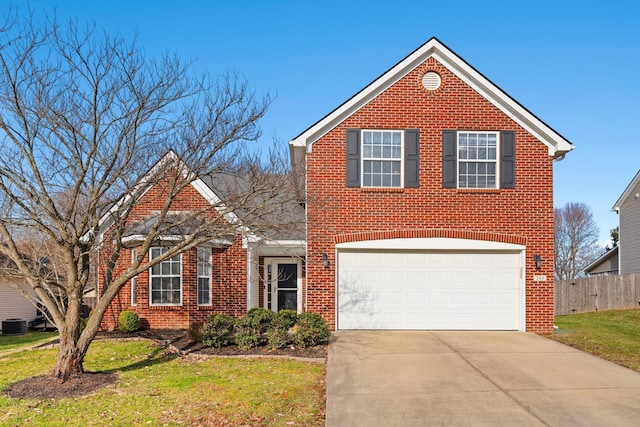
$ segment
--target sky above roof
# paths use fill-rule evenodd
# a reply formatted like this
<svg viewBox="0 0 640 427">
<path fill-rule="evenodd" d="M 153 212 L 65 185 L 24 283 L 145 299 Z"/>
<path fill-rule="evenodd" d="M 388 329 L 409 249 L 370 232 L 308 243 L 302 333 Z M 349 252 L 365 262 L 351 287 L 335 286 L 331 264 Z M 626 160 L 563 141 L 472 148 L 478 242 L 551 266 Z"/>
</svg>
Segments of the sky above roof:
<svg viewBox="0 0 640 427">
<path fill-rule="evenodd" d="M 493 1 L 365 1 L 330 0 L 318 1 L 232 1 L 30 0 L 32 10 L 55 10 L 59 20 L 78 18 L 130 39 L 136 34 L 147 55 L 158 55 L 165 51 L 177 52 L 183 59 L 195 59 L 193 69 L 217 75 L 235 70 L 245 77 L 258 93 L 276 97 L 262 123 L 264 152 L 276 140 L 284 144 L 341 104 L 434 35 L 480 72 L 577 147 L 554 167 L 555 207 L 574 200 L 591 206 L 603 243 L 619 220 L 611 208 L 640 168 L 640 142 L 635 133 L 640 123 L 640 86 L 637 75 L 640 64 L 640 28 L 637 23 L 637 1 L 576 1 L 538 0 L 534 2 Z M 22 2 L 18 9 L 26 11 Z"/>
</svg>

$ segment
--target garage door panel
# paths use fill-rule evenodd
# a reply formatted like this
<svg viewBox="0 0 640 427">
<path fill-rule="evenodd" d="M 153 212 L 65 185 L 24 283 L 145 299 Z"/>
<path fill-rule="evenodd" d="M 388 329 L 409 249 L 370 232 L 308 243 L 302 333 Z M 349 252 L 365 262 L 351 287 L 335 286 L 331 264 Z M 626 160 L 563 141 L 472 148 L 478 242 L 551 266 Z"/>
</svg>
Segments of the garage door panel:
<svg viewBox="0 0 640 427">
<path fill-rule="evenodd" d="M 521 297 L 519 274 L 520 253 L 496 252 L 485 253 L 435 252 L 414 252 L 339 251 L 338 256 L 338 329 L 519 329 Z"/>
</svg>

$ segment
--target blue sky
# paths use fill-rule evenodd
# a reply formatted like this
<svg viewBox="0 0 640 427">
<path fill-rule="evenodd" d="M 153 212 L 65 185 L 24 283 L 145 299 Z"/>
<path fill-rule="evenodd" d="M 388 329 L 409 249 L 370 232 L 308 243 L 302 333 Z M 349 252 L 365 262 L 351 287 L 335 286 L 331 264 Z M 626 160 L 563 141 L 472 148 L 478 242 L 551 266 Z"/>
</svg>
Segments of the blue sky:
<svg viewBox="0 0 640 427">
<path fill-rule="evenodd" d="M 258 93 L 275 94 L 275 99 L 261 126 L 264 134 L 262 143 L 268 148 L 274 137 L 284 144 L 354 94 L 423 43 L 434 36 L 575 145 L 576 149 L 555 166 L 555 206 L 561 206 L 570 201 L 584 202 L 592 208 L 604 242 L 619 219 L 610 209 L 640 167 L 640 79 L 640 26 L 637 21 L 639 7 L 636 1 L 430 1 L 238 1 L 46 0 L 30 0 L 31 7 L 38 11 L 56 9 L 59 19 L 78 18 L 129 38 L 137 31 L 140 44 L 150 56 L 170 49 L 186 59 L 197 59 L 193 69 L 217 75 L 233 69 L 245 76 Z M 24 11 L 25 2 L 14 2 Z"/>
</svg>

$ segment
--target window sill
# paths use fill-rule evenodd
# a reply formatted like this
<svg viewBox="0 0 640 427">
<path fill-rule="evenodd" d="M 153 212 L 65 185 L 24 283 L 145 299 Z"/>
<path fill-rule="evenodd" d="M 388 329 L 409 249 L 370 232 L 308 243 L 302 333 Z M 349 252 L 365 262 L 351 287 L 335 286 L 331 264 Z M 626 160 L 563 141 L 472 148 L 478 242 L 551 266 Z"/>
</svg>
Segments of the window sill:
<svg viewBox="0 0 640 427">
<path fill-rule="evenodd" d="M 360 191 L 366 193 L 404 193 L 405 188 L 399 187 L 360 187 Z"/>
<path fill-rule="evenodd" d="M 457 188 L 457 193 L 466 194 L 499 194 L 501 191 L 501 189 L 489 189 L 471 188 L 467 188 L 463 189 L 459 188 L 458 190 Z"/>
<path fill-rule="evenodd" d="M 150 304 L 149 307 L 153 309 L 158 309 L 171 310 L 182 309 L 182 304 Z"/>
</svg>

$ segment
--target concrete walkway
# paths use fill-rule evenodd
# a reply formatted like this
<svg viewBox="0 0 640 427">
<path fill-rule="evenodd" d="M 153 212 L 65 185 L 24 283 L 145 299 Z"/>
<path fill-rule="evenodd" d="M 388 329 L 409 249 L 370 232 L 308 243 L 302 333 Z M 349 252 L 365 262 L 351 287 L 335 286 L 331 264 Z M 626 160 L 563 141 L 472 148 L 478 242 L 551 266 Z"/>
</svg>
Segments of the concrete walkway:
<svg viewBox="0 0 640 427">
<path fill-rule="evenodd" d="M 537 335 L 519 332 L 379 331 L 339 331 L 330 345 L 327 372 L 327 426 L 430 426 L 435 425 L 470 426 L 640 426 L 640 374 Z"/>
</svg>

